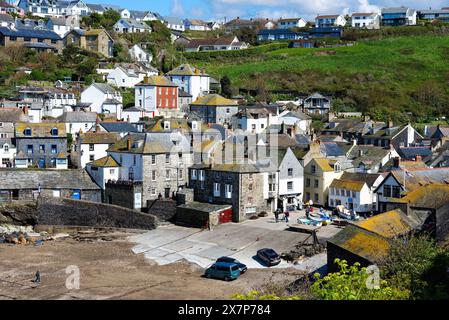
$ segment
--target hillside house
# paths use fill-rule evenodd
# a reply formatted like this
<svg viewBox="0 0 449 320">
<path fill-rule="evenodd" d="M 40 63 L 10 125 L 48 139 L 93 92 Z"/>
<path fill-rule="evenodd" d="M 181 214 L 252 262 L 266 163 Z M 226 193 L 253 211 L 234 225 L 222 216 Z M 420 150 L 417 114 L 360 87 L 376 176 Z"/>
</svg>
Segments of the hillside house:
<svg viewBox="0 0 449 320">
<path fill-rule="evenodd" d="M 278 29 L 284 29 L 299 28 L 303 28 L 306 26 L 307 22 L 302 18 L 290 18 L 286 19 L 279 19 L 278 22 Z"/>
<path fill-rule="evenodd" d="M 170 80 L 182 90 L 191 95 L 194 102 L 200 97 L 207 95 L 210 91 L 210 76 L 206 74 L 204 69 L 199 69 L 189 64 L 183 64 L 165 74 Z"/>
<path fill-rule="evenodd" d="M 202 121 L 207 124 L 212 124 L 216 123 L 228 126 L 232 124 L 232 118 L 238 111 L 238 106 L 236 102 L 232 100 L 227 99 L 217 94 L 211 94 L 206 96 L 200 97 L 196 100 L 190 105 L 190 111 L 198 114 Z"/>
<path fill-rule="evenodd" d="M 117 133 L 113 133 L 96 131 L 94 132 L 88 132 L 80 134 L 77 138 L 75 149 L 76 154 L 78 159 L 72 159 L 72 162 L 76 162 L 78 167 L 84 169 L 88 163 L 98 160 L 107 156 L 107 150 L 114 144 L 118 141 L 120 137 Z"/>
<path fill-rule="evenodd" d="M 15 46 L 19 45 L 40 52 L 52 52 L 61 53 L 63 49 L 63 40 L 58 34 L 52 31 L 44 29 L 31 29 L 27 28 L 5 27 L 0 27 L 0 46 L 5 47 Z"/>
<path fill-rule="evenodd" d="M 224 36 L 224 37 L 209 39 L 193 39 L 187 42 L 184 47 L 186 52 L 212 51 L 223 50 L 238 50 L 247 49 L 249 46 L 249 44 L 239 41 L 238 37 L 234 37 Z"/>
<path fill-rule="evenodd" d="M 310 114 L 322 115 L 330 112 L 332 106 L 332 102 L 331 98 L 321 95 L 323 94 L 317 93 L 315 93 L 310 96 L 304 99 L 303 105 L 303 109 L 305 113 Z"/>
<path fill-rule="evenodd" d="M 371 29 L 380 29 L 381 21 L 380 14 L 378 13 L 353 13 L 352 15 L 351 24 L 352 28 Z"/>
<path fill-rule="evenodd" d="M 153 57 L 151 53 L 143 49 L 140 44 L 135 44 L 135 45 L 131 47 L 128 51 L 129 54 L 131 58 L 134 62 L 148 63 L 149 64 L 153 59 Z"/>
<path fill-rule="evenodd" d="M 381 17 L 382 21 L 382 25 L 387 26 L 401 26 L 416 25 L 417 19 L 417 12 L 415 9 L 404 7 L 393 7 L 389 8 L 382 8 Z"/>
<path fill-rule="evenodd" d="M 109 58 L 113 57 L 113 49 L 114 41 L 107 31 L 103 29 L 88 29 L 90 30 L 75 29 L 66 34 L 64 41 L 64 45 L 67 46 L 72 45 L 77 46 L 83 49 L 98 53 L 104 56 Z"/>
<path fill-rule="evenodd" d="M 200 31 L 209 31 L 211 30 L 207 22 L 197 19 L 185 19 L 184 22 L 185 30 Z"/>
<path fill-rule="evenodd" d="M 128 18 L 123 18 L 116 22 L 116 23 L 113 27 L 116 33 L 144 33 L 146 32 L 149 33 L 152 31 L 151 27 L 144 22 Z"/>
<path fill-rule="evenodd" d="M 185 31 L 185 27 L 184 23 L 180 18 L 172 17 L 164 17 L 163 19 L 164 23 L 167 27 L 167 28 L 172 30 L 184 32 Z"/>
<path fill-rule="evenodd" d="M 120 92 L 112 88 L 110 85 L 101 83 L 93 83 L 81 93 L 81 103 L 90 104 L 89 111 L 94 112 L 98 114 L 114 114 L 118 120 L 122 119 L 123 101 L 122 96 Z"/>
<path fill-rule="evenodd" d="M 342 15 L 320 15 L 315 18 L 315 27 L 320 28 L 325 27 L 323 28 L 331 27 L 335 27 L 339 26 L 343 27 L 345 26 L 347 22 L 344 16 Z"/>
</svg>

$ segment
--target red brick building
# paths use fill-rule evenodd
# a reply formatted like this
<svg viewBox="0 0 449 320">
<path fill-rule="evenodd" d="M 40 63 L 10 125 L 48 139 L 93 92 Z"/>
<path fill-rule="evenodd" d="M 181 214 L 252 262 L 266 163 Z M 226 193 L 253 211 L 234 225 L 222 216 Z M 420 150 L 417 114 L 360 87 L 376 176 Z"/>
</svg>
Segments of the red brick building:
<svg viewBox="0 0 449 320">
<path fill-rule="evenodd" d="M 178 86 L 163 76 L 154 76 L 150 77 L 146 77 L 144 81 L 135 86 L 135 92 L 136 106 L 143 108 L 148 112 L 152 113 L 156 116 L 160 115 L 165 117 L 176 116 L 178 112 Z"/>
</svg>

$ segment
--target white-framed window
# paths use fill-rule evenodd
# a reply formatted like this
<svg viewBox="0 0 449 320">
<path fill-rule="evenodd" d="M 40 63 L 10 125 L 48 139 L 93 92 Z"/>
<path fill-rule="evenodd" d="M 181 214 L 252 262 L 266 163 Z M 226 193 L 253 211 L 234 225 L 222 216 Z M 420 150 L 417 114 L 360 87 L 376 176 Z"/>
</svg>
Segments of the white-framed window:
<svg viewBox="0 0 449 320">
<path fill-rule="evenodd" d="M 214 197 L 220 197 L 221 194 L 220 193 L 221 189 L 220 191 L 220 183 L 214 183 Z"/>
<path fill-rule="evenodd" d="M 166 180 L 170 180 L 170 171 L 168 168 L 166 171 Z"/>
<path fill-rule="evenodd" d="M 152 181 L 156 181 L 156 170 L 153 170 L 152 173 Z"/>
<path fill-rule="evenodd" d="M 152 165 L 156 165 L 156 155 L 151 155 L 151 163 Z"/>
<path fill-rule="evenodd" d="M 204 170 L 200 170 L 199 173 L 199 180 L 201 181 L 205 181 L 205 172 Z"/>
<path fill-rule="evenodd" d="M 225 187 L 225 197 L 226 199 L 230 199 L 232 198 L 233 186 L 230 184 L 226 184 Z"/>
<path fill-rule="evenodd" d="M 151 195 L 154 195 L 152 196 L 156 195 L 156 189 L 155 188 L 151 188 Z"/>
<path fill-rule="evenodd" d="M 196 169 L 192 169 L 191 174 L 191 180 L 196 180 L 197 178 L 197 171 Z"/>
<path fill-rule="evenodd" d="M 288 168 L 288 177 L 293 177 L 293 168 Z"/>
<path fill-rule="evenodd" d="M 287 187 L 288 191 L 292 191 L 293 189 L 293 182 L 287 182 Z"/>
</svg>

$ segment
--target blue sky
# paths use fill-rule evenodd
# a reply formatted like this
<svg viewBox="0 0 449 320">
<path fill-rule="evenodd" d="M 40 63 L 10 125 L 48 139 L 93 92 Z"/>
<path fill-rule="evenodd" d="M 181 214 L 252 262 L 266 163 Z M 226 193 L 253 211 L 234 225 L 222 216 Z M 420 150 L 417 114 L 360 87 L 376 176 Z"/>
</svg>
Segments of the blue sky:
<svg viewBox="0 0 449 320">
<path fill-rule="evenodd" d="M 183 18 L 219 19 L 223 20 L 225 16 L 229 20 L 238 16 L 242 18 L 255 17 L 271 18 L 299 16 L 309 20 L 318 14 L 343 13 L 358 11 L 370 11 L 387 6 L 408 6 L 418 9 L 427 9 L 431 7 L 434 9 L 449 6 L 449 0 L 131 0 L 127 1 L 119 0 L 87 0 L 88 3 L 106 3 L 118 5 L 130 9 L 145 10 L 156 11 L 163 15 L 177 16 Z"/>
</svg>

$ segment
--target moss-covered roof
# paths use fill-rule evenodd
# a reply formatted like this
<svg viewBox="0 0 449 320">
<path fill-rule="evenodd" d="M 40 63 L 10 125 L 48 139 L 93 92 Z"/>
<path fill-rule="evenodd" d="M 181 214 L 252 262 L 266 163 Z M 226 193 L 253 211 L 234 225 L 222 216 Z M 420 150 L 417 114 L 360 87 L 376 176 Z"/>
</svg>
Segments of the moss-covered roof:
<svg viewBox="0 0 449 320">
<path fill-rule="evenodd" d="M 149 77 L 146 77 L 143 81 L 138 84 L 138 86 L 149 86 L 168 87 L 177 87 L 177 85 L 175 84 L 167 78 L 163 76 L 153 76 Z"/>
<path fill-rule="evenodd" d="M 386 212 L 367 219 L 362 221 L 356 222 L 353 224 L 365 230 L 373 232 L 386 238 L 392 238 L 403 235 L 407 234 L 413 230 L 412 223 L 407 217 L 401 210 L 395 210 Z"/>
<path fill-rule="evenodd" d="M 91 165 L 93 167 L 119 167 L 119 164 L 115 161 L 113 157 L 109 156 L 107 156 L 100 159 L 94 161 L 88 164 Z"/>
<path fill-rule="evenodd" d="M 208 76 L 199 69 L 189 64 L 183 64 L 172 70 L 167 73 L 168 76 Z"/>
<path fill-rule="evenodd" d="M 402 203 L 409 203 L 412 207 L 437 209 L 449 203 L 449 185 L 437 184 L 431 184 L 419 188 L 409 193 L 404 197 L 396 201 Z"/>
<path fill-rule="evenodd" d="M 313 159 L 317 165 L 321 168 L 321 170 L 325 172 L 329 172 L 334 171 L 334 170 L 330 164 L 328 159 L 322 158 L 317 158 Z"/>
<path fill-rule="evenodd" d="M 66 127 L 64 123 L 49 123 L 43 122 L 45 123 L 18 123 L 16 126 L 16 134 L 15 132 L 16 137 L 20 137 L 45 138 L 67 138 Z M 25 129 L 31 129 L 31 136 L 25 136 Z M 57 129 L 57 136 L 52 136 L 52 129 Z"/>
<path fill-rule="evenodd" d="M 112 144 L 117 142 L 120 136 L 116 133 L 102 132 L 88 132 L 86 133 L 85 133 L 80 136 L 80 140 L 81 144 Z"/>
<path fill-rule="evenodd" d="M 366 183 L 362 181 L 351 181 L 336 179 L 334 179 L 330 186 L 331 187 L 339 189 L 342 189 L 354 191 L 361 191 Z"/>
<path fill-rule="evenodd" d="M 227 99 L 217 94 L 209 94 L 209 95 L 201 97 L 200 97 L 194 102 L 190 105 L 199 106 L 237 106 L 237 104 L 235 101 Z"/>
</svg>

